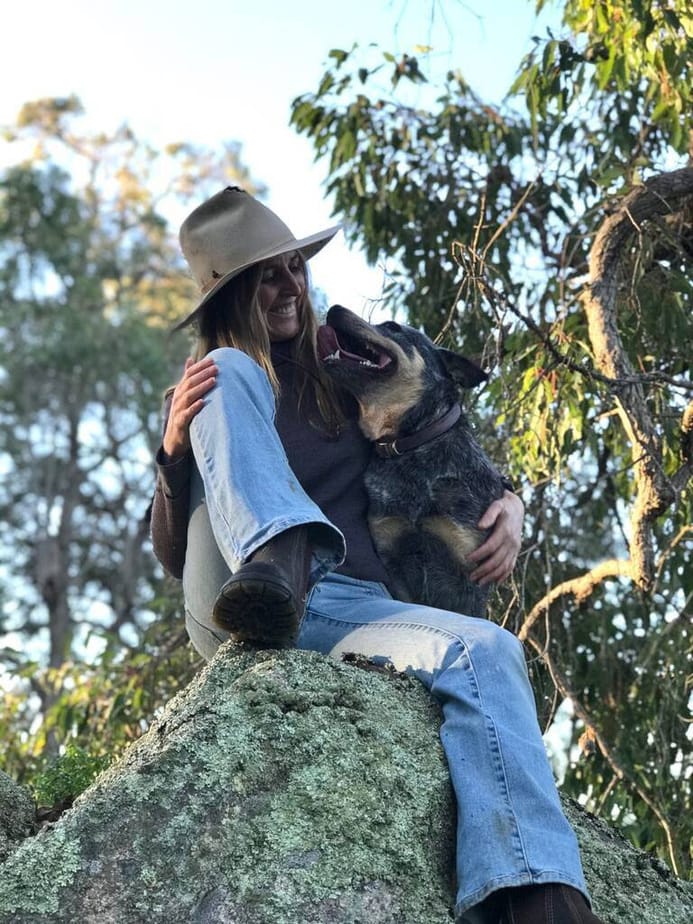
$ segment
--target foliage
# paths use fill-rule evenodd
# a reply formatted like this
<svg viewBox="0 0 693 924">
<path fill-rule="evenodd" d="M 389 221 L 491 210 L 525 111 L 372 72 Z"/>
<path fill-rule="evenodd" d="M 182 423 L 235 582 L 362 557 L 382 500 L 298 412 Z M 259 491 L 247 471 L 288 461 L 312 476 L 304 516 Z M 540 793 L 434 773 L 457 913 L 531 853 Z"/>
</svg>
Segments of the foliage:
<svg viewBox="0 0 693 924">
<path fill-rule="evenodd" d="M 693 415 L 689 342 L 693 341 L 691 263 L 693 256 L 693 171 L 685 168 L 691 133 L 691 12 L 684 0 L 661 4 L 611 0 L 565 0 L 561 34 L 536 40 L 502 106 L 488 105 L 457 70 L 434 76 L 423 61 L 370 48 L 334 49 L 318 90 L 294 100 L 292 122 L 328 164 L 327 189 L 350 233 L 389 273 L 383 301 L 434 336 L 483 358 L 495 371 L 474 407 L 483 441 L 525 489 L 528 538 L 516 588 L 498 601 L 498 618 L 517 630 L 534 658 L 532 672 L 548 722 L 558 701 L 570 701 L 575 735 L 564 789 L 619 822 L 637 844 L 657 850 L 680 874 L 689 870 L 692 814 L 690 572 Z M 545 699 L 550 678 L 558 694 Z"/>
<path fill-rule="evenodd" d="M 172 625 L 180 618 L 180 589 L 165 580 L 148 547 L 147 510 L 154 483 L 152 456 L 160 441 L 160 409 L 163 390 L 178 376 L 187 347 L 184 338 L 169 338 L 167 328 L 187 311 L 195 292 L 184 271 L 169 221 L 192 201 L 231 181 L 254 187 L 240 160 L 239 145 L 226 145 L 221 154 L 178 143 L 158 152 L 123 126 L 110 135 L 80 132 L 82 110 L 77 98 L 27 102 L 5 137 L 16 159 L 0 176 L 0 583 L 0 631 L 7 633 L 7 646 L 0 654 L 4 672 L 0 710 L 4 770 L 26 782 L 47 768 L 47 761 L 68 749 L 68 765 L 116 754 L 145 727 L 155 710 L 190 676 L 191 652 L 171 648 Z"/>
<path fill-rule="evenodd" d="M 13 615 L 5 614 L 6 628 L 50 638 L 50 664 L 58 667 L 76 644 L 85 644 L 85 626 L 133 641 L 146 621 L 154 571 L 150 557 L 139 554 L 148 530 L 144 517 L 152 483 L 151 452 L 158 445 L 160 396 L 181 363 L 185 343 L 167 339 L 164 326 L 181 314 L 192 295 L 161 205 L 169 187 L 186 201 L 192 189 L 236 169 L 237 151 L 212 171 L 207 154 L 179 144 L 163 156 L 140 142 L 126 126 L 110 137 L 77 136 L 71 128 L 80 112 L 77 100 L 46 100 L 24 106 L 11 137 L 20 157 L 32 141 L 34 152 L 8 169 L 0 182 L 0 324 L 2 328 L 0 410 L 3 426 L 0 450 L 6 486 L 0 497 L 3 525 L 2 563 L 13 589 Z"/>
<path fill-rule="evenodd" d="M 570 36 L 539 43 L 525 61 L 514 89 L 525 89 L 533 127 L 546 124 L 548 115 L 568 116 L 572 123 L 578 110 L 588 106 L 589 124 L 597 129 L 580 136 L 579 158 L 587 158 L 595 182 L 603 183 L 623 170 L 628 181 L 632 181 L 635 169 L 647 165 L 653 151 L 661 158 L 670 147 L 682 154 L 688 149 L 693 121 L 693 93 L 692 89 L 693 13 L 687 0 L 670 0 L 664 4 L 647 0 L 566 0 L 562 18 Z M 546 0 L 537 0 L 538 11 L 546 5 Z"/>
<path fill-rule="evenodd" d="M 100 772 L 108 766 L 109 758 L 95 756 L 77 745 L 70 743 L 63 754 L 52 762 L 46 769 L 33 779 L 33 794 L 38 806 L 52 806 L 56 803 L 64 803 L 71 802 L 89 786 Z"/>
<path fill-rule="evenodd" d="M 110 652 L 90 664 L 74 660 L 67 661 L 58 668 L 44 667 L 36 663 L 25 664 L 15 670 L 13 682 L 0 698 L 0 735 L 6 744 L 3 756 L 3 769 L 15 779 L 30 786 L 40 804 L 49 805 L 68 796 L 57 793 L 57 787 L 64 783 L 74 798 L 91 782 L 90 772 L 115 760 L 129 744 L 140 737 L 166 702 L 188 683 L 201 666 L 200 659 L 186 643 L 185 630 L 169 621 L 154 622 L 143 635 L 139 650 Z M 37 722 L 37 704 L 31 694 L 34 689 L 55 691 L 52 705 Z M 46 747 L 50 738 L 56 742 L 57 757 Z"/>
</svg>

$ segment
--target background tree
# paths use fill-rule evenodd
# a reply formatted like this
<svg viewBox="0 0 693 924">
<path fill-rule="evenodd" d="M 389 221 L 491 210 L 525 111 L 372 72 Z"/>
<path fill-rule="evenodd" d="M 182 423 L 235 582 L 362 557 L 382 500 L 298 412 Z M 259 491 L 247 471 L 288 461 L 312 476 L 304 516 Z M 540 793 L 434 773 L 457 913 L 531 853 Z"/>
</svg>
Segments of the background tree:
<svg viewBox="0 0 693 924">
<path fill-rule="evenodd" d="M 550 724 L 559 703 L 572 718 L 573 732 L 564 787 L 594 810 L 618 821 L 639 846 L 656 848 L 681 875 L 690 868 L 691 812 L 691 493 L 693 417 L 690 347 L 693 337 L 690 272 L 693 253 L 693 168 L 690 163 L 693 17 L 685 0 L 661 4 L 619 0 L 566 0 L 561 33 L 536 40 L 502 106 L 487 105 L 454 69 L 439 80 L 427 70 L 425 48 L 415 57 L 372 49 L 333 50 L 318 90 L 294 101 L 293 122 L 329 163 L 327 187 L 352 239 L 362 241 L 371 260 L 383 260 L 389 275 L 382 297 L 391 310 L 492 365 L 495 376 L 476 402 L 482 437 L 522 485 L 528 509 L 528 543 L 514 597 L 498 599 L 497 618 L 514 628 L 527 644 L 546 722 Z"/>
<path fill-rule="evenodd" d="M 166 331 L 195 297 L 167 219 L 190 202 L 231 181 L 253 187 L 234 144 L 221 155 L 180 143 L 157 152 L 124 126 L 111 135 L 80 132 L 81 105 L 76 98 L 42 100 L 25 105 L 5 138 L 17 151 L 16 163 L 0 177 L 0 523 L 0 572 L 5 591 L 0 626 L 16 643 L 2 653 L 6 665 L 25 676 L 25 684 L 6 691 L 0 724 L 9 741 L 5 769 L 27 775 L 27 754 L 81 733 L 104 753 L 138 732 L 147 707 L 185 681 L 186 654 L 176 669 L 167 662 L 176 634 L 148 628 L 155 618 L 163 622 L 179 608 L 179 594 L 168 589 L 148 547 L 147 507 L 153 490 L 152 455 L 160 441 L 160 406 L 164 388 L 178 376 L 187 345 L 184 338 L 169 339 Z M 27 738 L 38 712 L 45 721 Z M 27 684 L 39 698 L 26 698 Z"/>
</svg>

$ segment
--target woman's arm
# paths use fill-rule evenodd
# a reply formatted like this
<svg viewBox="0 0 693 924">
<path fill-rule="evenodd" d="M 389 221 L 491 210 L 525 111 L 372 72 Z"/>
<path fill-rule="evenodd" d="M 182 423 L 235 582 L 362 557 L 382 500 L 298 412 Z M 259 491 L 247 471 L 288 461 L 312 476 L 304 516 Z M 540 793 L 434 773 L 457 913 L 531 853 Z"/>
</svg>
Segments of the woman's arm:
<svg viewBox="0 0 693 924">
<path fill-rule="evenodd" d="M 214 386 L 218 370 L 213 360 L 207 357 L 197 363 L 187 358 L 183 375 L 171 394 L 170 408 L 166 421 L 162 447 L 166 461 L 173 461 L 187 454 L 190 450 L 190 439 L 189 430 L 191 421 L 204 405 L 204 395 Z"/>
<path fill-rule="evenodd" d="M 524 503 L 515 493 L 505 490 L 503 496 L 492 503 L 479 522 L 479 528 L 492 530 L 485 542 L 469 555 L 469 559 L 478 565 L 470 574 L 470 579 L 482 585 L 503 580 L 511 573 L 515 565 L 520 548 L 524 513 Z"/>
<path fill-rule="evenodd" d="M 168 464 L 161 448 L 156 457 L 158 469 L 155 494 L 152 502 L 150 531 L 154 554 L 167 572 L 177 579 L 182 578 L 187 542 L 187 528 L 189 513 L 190 475 L 191 457 L 190 453 Z"/>
<path fill-rule="evenodd" d="M 189 514 L 190 479 L 192 462 L 189 431 L 191 421 L 204 405 L 204 396 L 216 382 L 217 366 L 207 358 L 197 363 L 188 359 L 181 379 L 166 402 L 164 410 L 164 433 L 162 446 L 156 456 L 158 470 L 156 488 L 151 514 L 151 537 L 155 555 L 167 572 L 178 579 L 182 578 L 187 542 L 187 526 Z"/>
</svg>

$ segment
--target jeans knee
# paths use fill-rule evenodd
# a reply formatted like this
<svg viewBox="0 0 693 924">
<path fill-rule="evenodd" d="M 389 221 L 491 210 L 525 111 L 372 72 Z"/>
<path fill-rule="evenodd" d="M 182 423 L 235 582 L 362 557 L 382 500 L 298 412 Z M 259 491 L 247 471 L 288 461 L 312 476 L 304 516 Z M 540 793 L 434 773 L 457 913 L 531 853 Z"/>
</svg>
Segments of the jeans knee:
<svg viewBox="0 0 693 924">
<path fill-rule="evenodd" d="M 513 633 L 491 621 L 479 619 L 474 619 L 473 629 L 462 633 L 463 638 L 468 647 L 491 656 L 500 663 L 506 664 L 515 663 L 524 665 L 524 649 L 521 642 Z"/>
<path fill-rule="evenodd" d="M 225 382 L 233 381 L 245 392 L 256 395 L 261 394 L 274 405 L 274 394 L 267 373 L 258 363 L 244 352 L 232 347 L 220 347 L 211 351 L 207 356 L 214 361 L 219 371 L 217 383 L 223 388 Z"/>
<path fill-rule="evenodd" d="M 495 623 L 490 623 L 493 627 L 497 645 L 506 653 L 510 656 L 520 657 L 524 660 L 524 648 L 521 642 L 515 634 L 507 629 Z"/>
<path fill-rule="evenodd" d="M 261 367 L 246 353 L 238 349 L 231 347 L 220 347 L 214 349 L 208 353 L 206 358 L 212 359 L 218 367 L 221 372 L 226 371 L 231 371 L 235 373 L 250 374 L 257 372 L 263 373 Z"/>
</svg>

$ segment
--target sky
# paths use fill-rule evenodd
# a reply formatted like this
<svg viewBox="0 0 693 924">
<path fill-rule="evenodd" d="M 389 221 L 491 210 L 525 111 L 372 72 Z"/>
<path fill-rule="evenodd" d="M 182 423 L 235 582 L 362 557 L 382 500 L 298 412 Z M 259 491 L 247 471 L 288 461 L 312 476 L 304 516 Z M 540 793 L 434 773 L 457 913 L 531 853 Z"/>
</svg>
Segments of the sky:
<svg viewBox="0 0 693 924">
<path fill-rule="evenodd" d="M 0 56 L 0 125 L 13 123 L 22 103 L 42 97 L 78 94 L 86 110 L 85 128 L 109 132 L 127 121 L 138 136 L 157 146 L 180 140 L 216 147 L 233 140 L 242 143 L 242 158 L 255 178 L 269 186 L 267 201 L 299 238 L 335 224 L 324 190 L 325 166 L 315 162 L 311 144 L 288 127 L 291 101 L 300 94 L 316 90 L 331 49 L 374 43 L 393 53 L 416 54 L 416 45 L 433 46 L 428 60 L 417 55 L 428 72 L 458 68 L 487 103 L 500 102 L 533 35 L 545 33 L 545 22 L 558 19 L 555 7 L 537 23 L 533 0 L 390 0 L 296 0 L 292 3 L 262 0 L 78 0 L 10 0 L 3 10 L 3 41 Z M 311 262 L 314 284 L 325 292 L 329 303 L 339 302 L 361 312 L 379 295 L 383 269 L 369 269 L 359 249 L 349 249 L 341 235 Z M 8 151 L 0 151 L 0 167 L 8 162 Z"/>
</svg>

